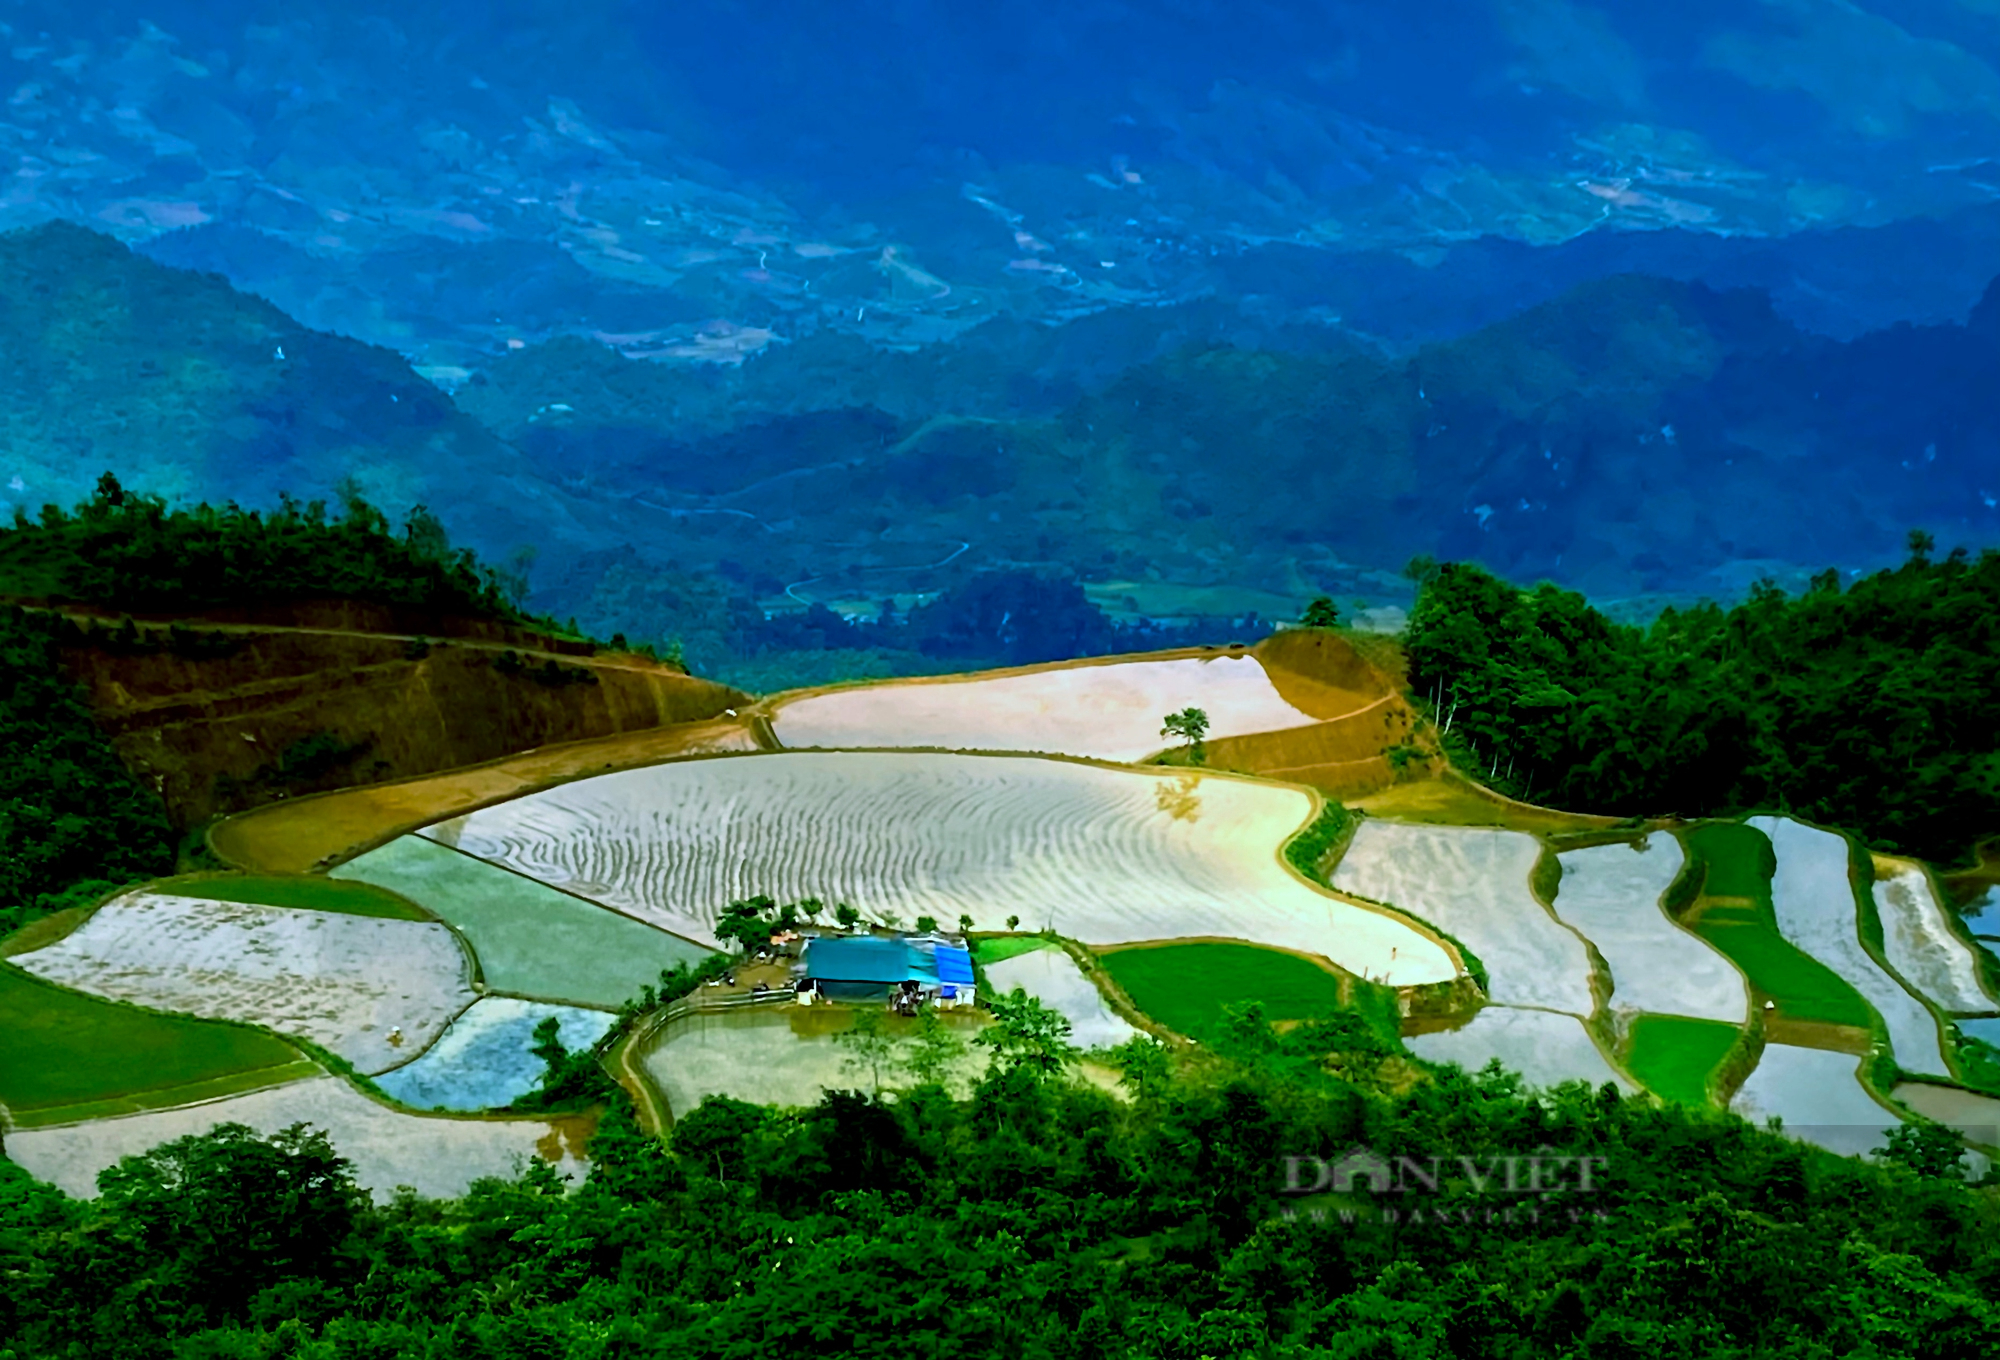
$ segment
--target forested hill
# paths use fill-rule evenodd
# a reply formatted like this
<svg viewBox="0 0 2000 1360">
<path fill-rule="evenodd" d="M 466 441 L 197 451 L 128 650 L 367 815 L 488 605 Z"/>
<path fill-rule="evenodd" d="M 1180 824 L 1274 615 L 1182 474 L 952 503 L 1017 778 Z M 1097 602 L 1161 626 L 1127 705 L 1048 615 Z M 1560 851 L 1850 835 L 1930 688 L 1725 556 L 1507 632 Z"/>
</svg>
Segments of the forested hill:
<svg viewBox="0 0 2000 1360">
<path fill-rule="evenodd" d="M 1740 607 L 1667 610 L 1646 628 L 1615 624 L 1576 594 L 1547 585 L 1522 590 L 1466 563 L 1436 567 L 1424 581 L 1407 633 L 1412 682 L 1451 723 L 1451 736 L 1485 777 L 1523 797 L 1572 809 L 1621 814 L 1711 815 L 1771 807 L 1858 831 L 1876 846 L 1950 862 L 2000 828 L 2000 550 L 1936 556 L 1928 535 L 1912 534 L 1912 554 L 1902 566 L 1845 583 L 1831 570 L 1796 597 L 1761 584 Z"/>
</svg>

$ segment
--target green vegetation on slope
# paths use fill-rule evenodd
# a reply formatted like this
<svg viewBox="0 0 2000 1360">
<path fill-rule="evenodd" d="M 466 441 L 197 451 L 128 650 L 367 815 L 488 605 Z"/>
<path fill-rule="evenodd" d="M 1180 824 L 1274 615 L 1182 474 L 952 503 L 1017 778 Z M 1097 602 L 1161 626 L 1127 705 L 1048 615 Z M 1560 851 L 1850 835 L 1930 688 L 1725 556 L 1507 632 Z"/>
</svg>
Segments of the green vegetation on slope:
<svg viewBox="0 0 2000 1360">
<path fill-rule="evenodd" d="M 47 620 L 16 610 L 0 610 L 0 935 L 7 934 L 33 917 L 95 897 L 125 882 L 159 875 L 172 868 L 174 840 L 162 802 L 132 776 L 92 717 L 81 692 L 57 667 Z"/>
<path fill-rule="evenodd" d="M 1699 1109 L 1709 1103 L 1709 1081 L 1740 1035 L 1739 1027 L 1719 1021 L 1673 1016 L 1646 1014 L 1633 1019 L 1624 1060 L 1627 1070 L 1649 1090 L 1664 1099 Z"/>
<path fill-rule="evenodd" d="M 1194 1038 L 1208 1038 L 1225 1018 L 1225 1007 L 1261 1002 L 1265 1016 L 1274 1022 L 1328 1017 L 1343 1011 L 1342 979 L 1323 967 L 1283 951 L 1234 943 L 1190 943 L 1112 950 L 1099 956 L 1105 969 L 1142 1012 L 1176 1032 Z"/>
<path fill-rule="evenodd" d="M 1646 629 L 1613 623 L 1578 595 L 1547 585 L 1522 591 L 1469 564 L 1450 564 L 1429 573 L 1409 625 L 1408 649 L 1413 687 L 1452 715 L 1452 736 L 1510 792 L 1561 807 L 1610 813 L 1719 815 L 1770 806 L 1857 831 L 1875 845 L 1939 860 L 1955 859 L 2000 827 L 2000 747 L 1989 715 L 2000 710 L 2000 550 L 1932 560 L 1928 540 L 1917 534 L 1907 563 L 1843 587 L 1836 572 L 1826 572 L 1795 599 L 1767 584 L 1731 611 L 1711 605 L 1664 613 Z"/>
<path fill-rule="evenodd" d="M 12 966 L 0 965 L 0 1098 L 18 1124 L 104 1116 L 186 1099 L 204 1098 L 307 1073 L 300 1054 L 278 1038 L 251 1027 L 152 1012 L 51 986 Z"/>
<path fill-rule="evenodd" d="M 129 493 L 107 472 L 93 497 L 69 513 L 50 505 L 34 521 L 18 509 L 13 526 L 0 530 L 0 594 L 89 604 L 127 612 L 192 611 L 217 607 L 270 605 L 310 599 L 338 598 L 408 606 L 468 617 L 520 620 L 495 572 L 482 570 L 470 550 L 451 550 L 439 521 L 418 506 L 399 536 L 382 513 L 350 488 L 335 516 L 319 501 L 302 504 L 285 495 L 269 513 L 203 504 L 170 511 L 163 498 Z"/>
<path fill-rule="evenodd" d="M 1352 1062 L 1354 1035 L 1302 1027 L 1280 1035 L 1241 1011 L 1206 1050 L 1179 1057 L 1142 1039 L 1123 1055 L 1140 1093 L 1128 1100 L 1046 1074 L 1037 1049 L 1005 1050 L 966 1101 L 930 1085 L 892 1102 L 840 1090 L 795 1113 L 714 1097 L 681 1115 L 668 1148 L 639 1132 L 622 1103 L 606 1112 L 581 1186 L 536 1163 L 514 1182 L 483 1181 L 459 1202 L 369 1205 L 322 1142 L 229 1129 L 175 1143 L 109 1172 L 103 1199 L 79 1204 L 0 1166 L 0 1332 L 22 1355 L 335 1359 L 342 1356 L 717 1357 L 791 1352 L 885 1357 L 907 1352 L 1065 1360 L 1094 1356 L 1583 1360 L 1607 1356 L 1756 1356 L 1787 1360 L 1858 1354 L 1949 1359 L 2000 1352 L 1999 1257 L 1985 1194 L 1949 1179 L 1954 1149 L 1925 1132 L 1877 1165 L 1842 1159 L 1729 1118 L 1570 1084 L 1528 1099 L 1512 1078 Z M 1339 1158 L 1357 1144 L 1447 1167 L 1434 1190 L 1287 1195 L 1286 1158 Z M 1458 1159 L 1599 1157 L 1591 1190 L 1560 1160 L 1561 1194 L 1472 1183 Z"/>
<path fill-rule="evenodd" d="M 1683 923 L 1740 967 L 1754 987 L 1775 1001 L 1786 1019 L 1869 1028 L 1874 1014 L 1860 995 L 1832 970 L 1784 938 L 1778 929 L 1769 884 L 1775 860 L 1768 838 L 1754 828 L 1737 824 L 1712 824 L 1694 827 L 1685 835 L 1692 866 L 1703 872 L 1703 894 Z"/>
</svg>

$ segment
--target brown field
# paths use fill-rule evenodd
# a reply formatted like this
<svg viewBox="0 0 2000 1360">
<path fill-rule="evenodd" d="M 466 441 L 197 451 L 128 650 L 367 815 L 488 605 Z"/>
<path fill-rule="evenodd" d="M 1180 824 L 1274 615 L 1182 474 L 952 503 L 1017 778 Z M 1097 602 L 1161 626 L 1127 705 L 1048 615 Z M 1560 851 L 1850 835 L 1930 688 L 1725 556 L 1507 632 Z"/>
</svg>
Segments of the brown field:
<svg viewBox="0 0 2000 1360">
<path fill-rule="evenodd" d="M 220 856 L 244 868 L 269 872 L 302 872 L 327 866 L 432 822 L 582 777 L 713 752 L 758 750 L 759 741 L 747 722 L 724 720 L 685 723 L 543 748 L 479 765 L 422 777 L 275 803 L 231 818 L 210 829 L 209 842 Z"/>
<path fill-rule="evenodd" d="M 1479 786 L 1453 770 L 1431 778 L 1405 783 L 1353 800 L 1352 805 L 1374 816 L 1406 821 L 1467 826 L 1497 827 L 1533 833 L 1556 834 L 1605 830 L 1618 825 L 1613 818 L 1559 811 L 1518 802 Z"/>
</svg>

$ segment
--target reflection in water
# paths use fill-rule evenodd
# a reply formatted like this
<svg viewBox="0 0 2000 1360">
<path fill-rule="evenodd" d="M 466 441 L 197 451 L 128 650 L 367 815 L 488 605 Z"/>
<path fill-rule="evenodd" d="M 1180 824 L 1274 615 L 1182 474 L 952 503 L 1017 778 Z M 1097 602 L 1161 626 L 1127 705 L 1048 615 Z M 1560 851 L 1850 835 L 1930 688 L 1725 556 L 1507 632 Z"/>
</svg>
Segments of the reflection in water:
<svg viewBox="0 0 2000 1360">
<path fill-rule="evenodd" d="M 1155 807 L 1177 821 L 1195 822 L 1199 820 L 1201 805 L 1197 790 L 1201 779 L 1201 775 L 1191 772 L 1177 776 L 1171 781 L 1163 781 L 1155 786 Z"/>
</svg>

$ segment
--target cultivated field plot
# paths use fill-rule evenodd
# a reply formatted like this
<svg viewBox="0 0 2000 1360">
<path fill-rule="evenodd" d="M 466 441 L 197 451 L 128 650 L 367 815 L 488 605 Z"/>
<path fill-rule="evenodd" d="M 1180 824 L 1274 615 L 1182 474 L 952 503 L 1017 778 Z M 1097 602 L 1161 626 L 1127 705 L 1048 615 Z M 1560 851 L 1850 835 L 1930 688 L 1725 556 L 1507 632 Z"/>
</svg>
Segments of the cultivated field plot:
<svg viewBox="0 0 2000 1360">
<path fill-rule="evenodd" d="M 1460 940 L 1478 956 L 1489 974 L 1491 1000 L 1499 1004 L 1538 1007 L 1588 1016 L 1593 1008 L 1588 954 L 1580 938 L 1552 917 L 1530 890 L 1530 876 L 1543 850 L 1534 838 L 1517 832 L 1393 823 L 1371 818 L 1362 822 L 1332 881 L 1335 888 L 1402 908 Z"/>
<path fill-rule="evenodd" d="M 354 1163 L 356 1181 L 384 1202 L 402 1185 L 430 1198 L 460 1197 L 475 1179 L 491 1176 L 511 1177 L 535 1157 L 557 1162 L 559 1170 L 580 1178 L 585 1169 L 558 1122 L 544 1119 L 484 1120 L 413 1116 L 375 1103 L 338 1078 L 322 1077 L 191 1107 L 10 1134 L 7 1155 L 33 1175 L 77 1197 L 94 1197 L 98 1173 L 125 1156 L 144 1153 L 162 1142 L 206 1132 L 223 1123 L 240 1123 L 267 1135 L 300 1121 L 325 1130 L 340 1153 Z"/>
<path fill-rule="evenodd" d="M 1731 1102 L 1730 1109 L 1759 1126 L 1772 1116 L 1782 1119 L 1785 1134 L 1845 1155 L 1866 1155 L 1882 1144 L 1885 1132 L 1901 1121 L 1866 1092 L 1856 1076 L 1859 1060 L 1850 1054 L 1778 1044 L 1767 1044 L 1758 1065 Z"/>
<path fill-rule="evenodd" d="M 1740 1024 L 1748 1014 L 1748 991 L 1737 969 L 1711 946 L 1675 925 L 1660 906 L 1661 896 L 1679 873 L 1685 858 L 1677 840 L 1659 833 L 1639 845 L 1611 844 L 1562 853 L 1563 876 L 1553 905 L 1557 917 L 1586 936 L 1604 958 L 1612 976 L 1611 1006 L 1618 1009 L 1695 1017 Z"/>
<path fill-rule="evenodd" d="M 1941 1053 L 1938 1024 L 1930 1011 L 1881 968 L 1862 946 L 1859 934 L 1858 905 L 1850 875 L 1849 844 L 1840 836 L 1784 818 L 1752 818 L 1749 824 L 1770 837 L 1778 863 L 1772 883 L 1772 901 L 1779 929 L 1790 940 L 1828 966 L 1872 1005 L 1886 1023 L 1897 1064 L 1908 1072 L 1941 1076 L 1951 1075 Z"/>
<path fill-rule="evenodd" d="M 2000 1100 L 1961 1089 L 1921 1083 L 1899 1083 L 1891 1092 L 1895 1099 L 1925 1117 L 1953 1128 L 1972 1141 L 1988 1148 L 2000 1148 Z"/>
<path fill-rule="evenodd" d="M 533 1091 L 546 1069 L 544 1061 L 532 1053 L 534 1029 L 548 1017 L 558 1020 L 558 1040 L 571 1051 L 587 1049 L 607 1032 L 615 1018 L 608 1012 L 491 996 L 476 1001 L 418 1059 L 378 1078 L 376 1084 L 393 1099 L 414 1108 L 471 1111 L 502 1107 Z"/>
<path fill-rule="evenodd" d="M 571 783 L 428 828 L 428 837 L 707 942 L 720 907 L 755 894 L 849 902 L 874 919 L 972 916 L 975 929 L 997 930 L 1008 917 L 1093 945 L 1193 936 L 1244 939 L 1301 949 L 1394 984 L 1446 981 L 1456 974 L 1449 952 L 1398 917 L 1338 900 L 1300 879 L 1280 861 L 1279 845 L 1313 815 L 1312 799 L 1295 790 L 1216 775 L 1114 769 L 1032 757 L 873 752 L 775 754 L 664 765 Z"/>
<path fill-rule="evenodd" d="M 1030 952 L 1058 947 L 1050 941 L 1034 936 L 1003 936 L 980 939 L 972 942 L 971 951 L 975 963 L 986 966 Z"/>
<path fill-rule="evenodd" d="M 227 819 L 212 829 L 211 842 L 223 857 L 245 867 L 281 873 L 304 873 L 395 835 L 479 805 L 580 776 L 666 760 L 729 751 L 759 750 L 757 737 L 738 720 L 714 721 L 673 725 L 543 748 L 493 763 L 397 782 L 278 802 Z"/>
<path fill-rule="evenodd" d="M 772 729 L 787 748 L 940 748 L 951 750 L 1044 752 L 1135 762 L 1172 744 L 1160 735 L 1162 716 L 1193 705 L 1208 712 L 1213 738 L 1312 725 L 1317 719 L 1284 700 L 1254 656 L 1219 656 L 1077 664 L 959 679 L 901 682 L 808 695 L 776 707 Z"/>
<path fill-rule="evenodd" d="M 377 884 L 418 902 L 464 934 L 479 960 L 483 981 L 490 990 L 588 1006 L 617 1006 L 679 962 L 695 963 L 712 951 L 644 923 L 419 836 L 405 836 L 333 870 L 335 877 Z"/>
<path fill-rule="evenodd" d="M 1770 900 L 1770 842 L 1759 830 L 1738 824 L 1708 824 L 1691 829 L 1686 835 L 1690 850 L 1704 861 L 1703 894 L 1686 920 L 1688 928 L 1729 957 L 1764 995 L 1775 1000 L 1785 1019 L 1868 1029 L 1873 1016 L 1859 994 L 1830 969 L 1780 935 Z"/>
<path fill-rule="evenodd" d="M 639 1061 L 645 1075 L 665 1101 L 673 1119 L 686 1115 L 708 1095 L 721 1095 L 752 1103 L 792 1107 L 816 1105 L 827 1089 L 873 1091 L 877 1074 L 834 1039 L 834 1025 L 845 1026 L 846 1017 L 822 1010 L 780 1007 L 731 1013 L 697 1013 L 673 1024 L 663 1037 L 651 1043 Z M 943 1016 L 968 1042 L 966 1055 L 945 1080 L 959 1090 L 986 1068 L 986 1052 L 968 1043 L 980 1026 L 971 1016 Z M 893 1050 L 880 1066 L 880 1085 L 885 1091 L 914 1084 Z M 911 1023 L 890 1017 L 884 1027 L 892 1037 L 908 1038 L 914 1032 Z"/>
<path fill-rule="evenodd" d="M 1255 1001 L 1263 1004 L 1267 1019 L 1275 1022 L 1332 1016 L 1343 1008 L 1341 979 L 1316 963 L 1279 950 L 1224 943 L 1189 943 L 1115 950 L 1100 956 L 1106 971 L 1142 1013 L 1182 1035 L 1201 1038 L 1223 1018 L 1225 1005 Z"/>
<path fill-rule="evenodd" d="M 1531 1087 L 1546 1088 L 1577 1079 L 1598 1086 L 1611 1081 L 1628 1091 L 1637 1090 L 1633 1082 L 1615 1068 L 1593 1042 L 1581 1021 L 1571 1015 L 1490 1004 L 1482 1009 L 1462 1028 L 1406 1037 L 1405 1046 L 1417 1056 L 1433 1063 L 1455 1064 L 1474 1074 L 1496 1059 L 1505 1069 L 1519 1074 Z"/>
<path fill-rule="evenodd" d="M 1139 1032 L 1109 1006 L 1099 989 L 1081 970 L 1073 957 L 1064 950 L 1052 948 L 1028 952 L 984 967 L 991 988 L 1003 993 L 1019 988 L 1065 1016 L 1071 1022 L 1071 1042 L 1085 1050 L 1117 1046 Z"/>
<path fill-rule="evenodd" d="M 87 1118 L 195 1100 L 294 1079 L 320 1071 L 284 1041 L 256 1029 L 140 1010 L 56 987 L 10 967 L 0 966 L 0 1100 L 18 1126 Z"/>
<path fill-rule="evenodd" d="M 1642 1085 L 1662 1098 L 1697 1108 L 1707 1104 L 1710 1077 L 1737 1042 L 1740 1032 L 1737 1024 L 1680 1016 L 1644 1015 L 1634 1018 L 1626 1045 L 1625 1066 Z"/>
<path fill-rule="evenodd" d="M 1904 863 L 1873 884 L 1873 895 L 1883 930 L 1885 956 L 1892 968 L 1914 987 L 1947 1012 L 1977 1012 L 1994 1010 L 1998 1004 L 1981 986 L 1978 965 L 1970 947 L 1954 933 L 1925 873 L 1918 865 Z"/>
<path fill-rule="evenodd" d="M 170 880 L 152 885 L 152 891 L 176 897 L 324 911 L 389 919 L 428 921 L 433 918 L 395 894 L 365 883 L 338 880 L 319 875 L 234 874 Z"/>
<path fill-rule="evenodd" d="M 422 1049 L 473 999 L 468 961 L 457 939 L 443 925 L 175 897 L 140 890 L 106 903 L 76 932 L 47 948 L 16 957 L 17 965 L 45 979 L 100 996 L 207 1018 L 245 1021 L 310 1039 L 372 1074 L 388 1069 Z"/>
</svg>

